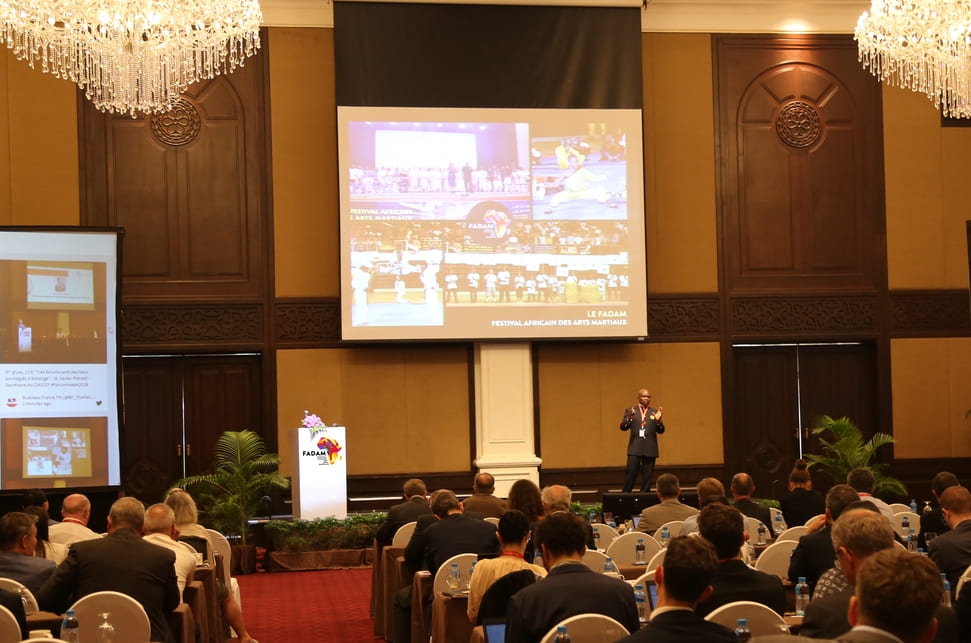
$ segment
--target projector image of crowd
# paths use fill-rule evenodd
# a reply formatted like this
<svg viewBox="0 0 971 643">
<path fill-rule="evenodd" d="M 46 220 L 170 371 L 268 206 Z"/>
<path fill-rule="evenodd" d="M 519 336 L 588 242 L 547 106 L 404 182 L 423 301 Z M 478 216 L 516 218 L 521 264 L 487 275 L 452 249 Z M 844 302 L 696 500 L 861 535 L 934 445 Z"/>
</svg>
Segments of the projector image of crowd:
<svg viewBox="0 0 971 643">
<path fill-rule="evenodd" d="M 350 192 L 354 195 L 447 194 L 462 194 L 501 193 L 526 195 L 530 190 L 530 176 L 528 171 L 511 165 L 493 165 L 487 168 L 474 167 L 468 162 L 463 165 L 451 163 L 444 167 L 369 167 L 355 166 L 350 169 Z"/>
</svg>

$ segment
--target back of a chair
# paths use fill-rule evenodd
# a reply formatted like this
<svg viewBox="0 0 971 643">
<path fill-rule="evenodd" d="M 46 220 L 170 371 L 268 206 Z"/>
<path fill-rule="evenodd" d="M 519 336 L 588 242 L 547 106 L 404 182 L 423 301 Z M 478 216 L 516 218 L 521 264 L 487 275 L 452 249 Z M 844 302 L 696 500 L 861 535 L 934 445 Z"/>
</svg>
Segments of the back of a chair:
<svg viewBox="0 0 971 643">
<path fill-rule="evenodd" d="M 809 527 L 812 523 L 818 519 L 822 518 L 825 519 L 825 514 L 818 514 L 808 519 L 804 525 L 804 526 Z"/>
<path fill-rule="evenodd" d="M 801 525 L 788 528 L 777 537 L 776 541 L 787 540 L 798 541 L 800 537 L 806 534 L 808 530 L 807 526 Z"/>
<path fill-rule="evenodd" d="M 959 596 L 963 587 L 968 580 L 971 580 L 971 566 L 969 566 L 962 574 L 957 583 L 955 590 L 954 596 L 957 597 Z"/>
<path fill-rule="evenodd" d="M 468 586 L 469 580 L 469 570 L 478 558 L 477 554 L 471 553 L 464 553 L 453 556 L 445 561 L 439 568 L 436 573 L 433 582 L 433 594 L 443 593 L 450 590 L 447 582 L 447 578 L 451 568 L 452 564 L 458 564 L 458 568 L 462 579 L 460 588 Z"/>
<path fill-rule="evenodd" d="M 607 557 L 604 553 L 595 550 L 587 549 L 584 554 L 583 559 L 584 564 L 594 571 L 600 573 L 604 572 L 604 567 Z"/>
<path fill-rule="evenodd" d="M 718 623 L 733 630 L 736 628 L 738 618 L 746 618 L 753 637 L 777 634 L 787 634 L 789 631 L 784 618 L 765 605 L 751 601 L 737 601 L 720 606 L 706 616 L 706 620 Z"/>
<path fill-rule="evenodd" d="M 499 517 L 489 516 L 484 518 L 485 521 L 490 523 L 498 527 L 499 523 Z"/>
<path fill-rule="evenodd" d="M 760 571 L 782 578 L 787 578 L 790 559 L 792 551 L 798 545 L 798 541 L 782 540 L 778 540 L 766 548 L 757 558 L 755 564 L 755 568 Z"/>
<path fill-rule="evenodd" d="M 663 562 L 667 549 L 665 548 L 657 552 L 649 561 L 647 567 L 645 571 L 647 573 L 653 573 Z"/>
<path fill-rule="evenodd" d="M 893 525 L 895 530 L 900 537 L 906 541 L 909 532 L 913 530 L 916 536 L 920 529 L 920 516 L 912 512 L 908 510 L 893 514 Z"/>
<path fill-rule="evenodd" d="M 572 616 L 560 622 L 545 634 L 540 643 L 554 643 L 558 626 L 566 626 L 568 635 L 578 643 L 612 643 L 631 634 L 621 623 L 607 616 L 599 614 L 586 613 Z"/>
<path fill-rule="evenodd" d="M 221 555 L 223 559 L 223 581 L 228 589 L 230 585 L 232 550 L 227 538 L 221 533 L 212 529 L 207 529 L 215 554 Z"/>
<path fill-rule="evenodd" d="M 536 582 L 535 573 L 529 568 L 504 575 L 493 583 L 486 591 L 482 597 L 477 617 L 477 624 L 481 625 L 484 619 L 495 619 L 505 617 L 510 597 L 520 590 Z"/>
<path fill-rule="evenodd" d="M 406 547 L 411 539 L 416 527 L 417 523 L 415 520 L 410 522 L 406 523 L 397 529 L 393 537 L 392 544 L 393 547 Z"/>
<path fill-rule="evenodd" d="M 187 543 L 207 560 L 210 555 L 209 547 L 210 543 L 209 539 L 198 536 L 193 536 L 179 535 L 179 541 Z"/>
<path fill-rule="evenodd" d="M 781 526 L 781 530 L 785 531 L 788 527 L 782 512 L 781 509 L 774 507 L 769 507 L 771 517 L 773 524 L 770 528 L 774 531 L 777 526 Z"/>
<path fill-rule="evenodd" d="M 19 623 L 13 613 L 6 607 L 0 605 L 0 641 L 11 642 L 20 641 L 22 637 Z"/>
<path fill-rule="evenodd" d="M 654 538 L 660 543 L 662 540 L 662 535 L 665 528 L 667 528 L 671 539 L 672 538 L 679 536 L 683 525 L 683 521 L 679 520 L 671 521 L 664 524 L 655 531 Z"/>
<path fill-rule="evenodd" d="M 645 549 L 645 564 L 661 549 L 661 545 L 649 534 L 638 532 L 628 532 L 615 539 L 607 548 L 606 555 L 612 558 L 617 565 L 629 566 L 636 564 L 636 552 L 638 541 L 643 542 Z"/>
<path fill-rule="evenodd" d="M 151 641 L 151 628 L 148 616 L 140 604 L 133 598 L 120 592 L 103 591 L 90 594 L 76 601 L 72 607 L 78 618 L 80 643 L 93 643 L 97 641 L 98 627 L 103 621 L 101 615 L 106 613 L 110 615 L 108 619 L 115 631 L 115 641 Z"/>
<path fill-rule="evenodd" d="M 757 542 L 758 530 L 761 521 L 753 517 L 743 515 L 744 521 L 744 530 L 749 534 L 749 542 L 753 543 Z M 770 535 L 768 531 L 770 525 L 765 525 L 767 532 L 767 538 Z"/>
<path fill-rule="evenodd" d="M 599 547 L 605 550 L 613 540 L 617 538 L 618 534 L 616 530 L 608 525 L 603 523 L 592 523 L 591 526 L 594 531 L 599 535 Z"/>
<path fill-rule="evenodd" d="M 36 598 L 28 588 L 21 583 L 13 579 L 7 578 L 0 578 L 0 588 L 9 591 L 20 594 L 23 601 L 25 598 L 25 613 L 33 613 L 39 611 L 39 607 Z"/>
<path fill-rule="evenodd" d="M 911 510 L 910 506 L 906 504 L 902 503 L 891 503 L 889 506 L 894 514 L 905 512 L 910 512 Z"/>
</svg>

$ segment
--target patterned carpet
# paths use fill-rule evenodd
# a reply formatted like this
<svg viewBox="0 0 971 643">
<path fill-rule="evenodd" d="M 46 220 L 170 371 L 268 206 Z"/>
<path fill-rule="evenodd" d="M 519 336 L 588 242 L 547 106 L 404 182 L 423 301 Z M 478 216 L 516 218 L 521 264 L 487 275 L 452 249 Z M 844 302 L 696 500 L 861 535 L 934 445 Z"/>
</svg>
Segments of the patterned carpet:
<svg viewBox="0 0 971 643">
<path fill-rule="evenodd" d="M 261 643 L 297 643 L 304 641 L 335 643 L 372 643 L 377 640 L 373 635 L 373 626 L 369 614 L 371 568 L 276 573 L 263 572 L 237 576 L 240 588 L 244 618 L 251 635 Z"/>
</svg>

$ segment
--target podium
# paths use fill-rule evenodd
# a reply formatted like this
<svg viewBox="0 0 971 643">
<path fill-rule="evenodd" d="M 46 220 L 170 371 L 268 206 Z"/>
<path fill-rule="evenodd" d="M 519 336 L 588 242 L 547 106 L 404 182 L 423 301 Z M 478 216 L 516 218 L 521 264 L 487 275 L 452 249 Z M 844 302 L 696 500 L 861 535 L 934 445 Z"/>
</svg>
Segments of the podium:
<svg viewBox="0 0 971 643">
<path fill-rule="evenodd" d="M 291 454 L 296 465 L 292 480 L 292 507 L 294 519 L 310 520 L 329 517 L 345 519 L 347 515 L 347 473 L 346 428 L 337 426 L 311 428 L 302 427 L 291 430 Z"/>
</svg>

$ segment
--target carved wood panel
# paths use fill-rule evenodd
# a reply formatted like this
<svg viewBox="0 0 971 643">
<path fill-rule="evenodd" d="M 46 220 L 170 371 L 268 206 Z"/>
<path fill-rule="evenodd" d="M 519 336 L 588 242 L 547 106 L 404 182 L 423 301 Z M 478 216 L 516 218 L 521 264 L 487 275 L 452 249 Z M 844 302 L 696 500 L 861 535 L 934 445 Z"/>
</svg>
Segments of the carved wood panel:
<svg viewBox="0 0 971 643">
<path fill-rule="evenodd" d="M 225 350 L 255 349 L 261 346 L 264 337 L 263 308 L 261 304 L 194 304 L 160 303 L 156 304 L 132 304 L 124 306 L 122 313 L 122 345 L 125 352 L 211 348 L 219 347 Z"/>
</svg>

